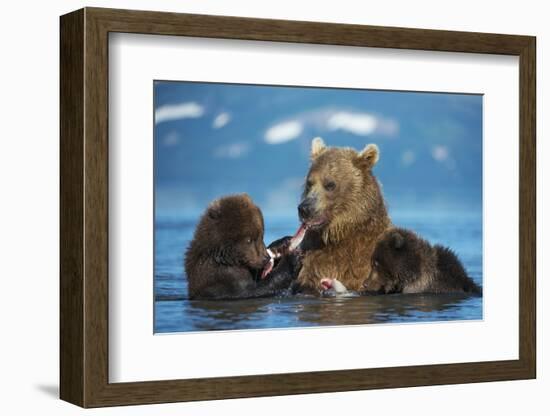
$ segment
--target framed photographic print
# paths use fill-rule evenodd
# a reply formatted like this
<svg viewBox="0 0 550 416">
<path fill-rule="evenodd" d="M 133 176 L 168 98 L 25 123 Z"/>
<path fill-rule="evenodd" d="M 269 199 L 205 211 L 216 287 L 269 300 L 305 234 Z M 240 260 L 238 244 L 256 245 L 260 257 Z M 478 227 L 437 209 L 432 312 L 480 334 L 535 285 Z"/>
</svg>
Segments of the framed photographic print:
<svg viewBox="0 0 550 416">
<path fill-rule="evenodd" d="M 61 16 L 61 292 L 60 317 L 61 399 L 86 407 L 92 407 L 522 379 L 536 377 L 535 277 L 535 37 L 89 8 Z"/>
</svg>

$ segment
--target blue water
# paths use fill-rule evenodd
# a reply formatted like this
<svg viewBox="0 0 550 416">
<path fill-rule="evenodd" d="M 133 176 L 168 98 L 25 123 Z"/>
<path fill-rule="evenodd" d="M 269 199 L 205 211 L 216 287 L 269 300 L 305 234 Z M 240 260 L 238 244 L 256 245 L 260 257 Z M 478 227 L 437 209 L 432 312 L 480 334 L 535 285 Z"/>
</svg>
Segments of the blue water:
<svg viewBox="0 0 550 416">
<path fill-rule="evenodd" d="M 339 297 L 316 297 L 296 296 L 292 297 L 235 301 L 192 301 L 187 299 L 187 283 L 183 268 L 184 252 L 193 234 L 197 219 L 173 218 L 157 219 L 155 230 L 155 333 L 272 328 L 307 327 L 325 325 L 344 325 L 382 323 L 425 322 L 482 319 L 482 298 L 462 295 L 402 295 Z M 480 213 L 446 213 L 404 212 L 391 214 L 394 225 L 412 229 L 431 242 L 444 244 L 452 248 L 463 262 L 468 274 L 482 287 L 482 223 Z M 299 225 L 295 218 L 274 218 L 266 216 L 266 227 L 265 240 L 266 244 L 285 235 L 292 235 Z"/>
</svg>

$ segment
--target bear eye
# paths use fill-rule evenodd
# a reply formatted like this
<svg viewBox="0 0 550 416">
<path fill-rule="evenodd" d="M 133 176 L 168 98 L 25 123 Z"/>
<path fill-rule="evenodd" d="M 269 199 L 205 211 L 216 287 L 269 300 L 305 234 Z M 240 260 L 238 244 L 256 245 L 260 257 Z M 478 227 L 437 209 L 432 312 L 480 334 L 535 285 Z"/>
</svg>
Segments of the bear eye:
<svg viewBox="0 0 550 416">
<path fill-rule="evenodd" d="M 374 268 L 378 268 L 379 264 L 378 260 L 374 260 L 373 262 L 373 266 Z"/>
<path fill-rule="evenodd" d="M 326 181 L 328 182 L 325 182 L 323 186 L 324 186 L 325 190 L 330 191 L 334 190 L 336 186 L 335 182 L 331 181 Z"/>
<path fill-rule="evenodd" d="M 306 185 L 306 190 L 309 190 L 313 185 L 312 181 L 311 180 L 307 180 Z"/>
<path fill-rule="evenodd" d="M 248 244 L 251 244 L 253 240 L 252 238 L 248 237 L 246 240 L 247 245 Z"/>
</svg>

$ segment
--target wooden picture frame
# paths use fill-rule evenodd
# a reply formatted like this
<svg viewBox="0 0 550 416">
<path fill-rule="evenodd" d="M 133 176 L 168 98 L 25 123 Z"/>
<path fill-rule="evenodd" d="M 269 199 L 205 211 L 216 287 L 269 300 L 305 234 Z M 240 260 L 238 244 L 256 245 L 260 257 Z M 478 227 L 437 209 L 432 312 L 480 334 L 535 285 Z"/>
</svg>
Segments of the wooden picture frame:
<svg viewBox="0 0 550 416">
<path fill-rule="evenodd" d="M 536 378 L 536 177 L 535 110 L 536 39 L 529 36 L 458 32 L 216 16 L 90 8 L 86 8 L 62 16 L 60 22 L 61 37 L 60 63 L 61 67 L 60 120 L 61 145 L 60 284 L 60 398 L 83 407 L 93 407 L 327 392 Z M 491 54 L 515 55 L 519 57 L 520 180 L 519 269 L 519 359 L 515 360 L 298 373 L 123 383 L 109 383 L 108 374 L 108 170 L 108 36 L 110 32 L 287 42 Z"/>
</svg>

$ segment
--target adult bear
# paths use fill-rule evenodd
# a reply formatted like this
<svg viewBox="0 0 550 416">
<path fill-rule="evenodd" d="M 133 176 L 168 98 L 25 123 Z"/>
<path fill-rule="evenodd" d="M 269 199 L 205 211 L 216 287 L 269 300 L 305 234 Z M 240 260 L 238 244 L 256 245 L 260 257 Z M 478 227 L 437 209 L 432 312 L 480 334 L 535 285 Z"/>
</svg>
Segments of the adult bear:
<svg viewBox="0 0 550 416">
<path fill-rule="evenodd" d="M 377 242 L 384 232 L 392 226 L 378 182 L 371 171 L 380 156 L 377 145 L 369 144 L 360 152 L 350 148 L 327 147 L 321 138 L 314 138 L 311 147 L 311 163 L 301 201 L 298 208 L 299 217 L 302 224 L 298 233 L 305 231 L 305 241 L 319 241 L 315 246 L 310 245 L 303 250 L 302 267 L 296 281 L 298 292 L 320 293 L 325 289 L 321 283 L 322 279 L 337 279 L 349 290 L 361 290 L 364 281 L 371 273 L 371 258 Z"/>
</svg>

